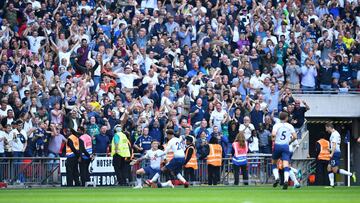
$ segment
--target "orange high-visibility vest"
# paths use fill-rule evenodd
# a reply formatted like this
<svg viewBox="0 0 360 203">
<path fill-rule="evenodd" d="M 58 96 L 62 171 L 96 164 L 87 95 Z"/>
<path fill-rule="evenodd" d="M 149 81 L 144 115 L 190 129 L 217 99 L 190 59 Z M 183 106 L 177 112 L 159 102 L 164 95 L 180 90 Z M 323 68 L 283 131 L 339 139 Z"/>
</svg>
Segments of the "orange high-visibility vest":
<svg viewBox="0 0 360 203">
<path fill-rule="evenodd" d="M 321 139 L 317 141 L 320 145 L 321 150 L 320 151 L 319 155 L 318 156 L 318 160 L 325 160 L 329 161 L 330 159 L 330 151 L 329 149 L 330 145 L 329 141 L 328 141 L 324 139 Z"/>
<path fill-rule="evenodd" d="M 73 135 L 71 135 L 67 138 L 72 141 L 74 146 L 76 150 L 79 150 L 79 140 L 76 136 L 72 134 Z M 66 148 L 66 156 L 69 157 L 74 156 L 74 153 L 68 145 L 67 143 Z"/>
<path fill-rule="evenodd" d="M 210 151 L 208 156 L 207 157 L 207 164 L 210 165 L 217 166 L 221 166 L 222 164 L 222 149 L 221 145 L 217 144 L 209 144 L 209 151 Z"/>
<path fill-rule="evenodd" d="M 169 160 L 172 160 L 174 158 L 174 154 L 172 150 L 170 150 L 166 155 L 166 159 L 167 163 L 171 161 Z M 167 144 L 163 144 L 164 150 L 166 148 Z"/>
<path fill-rule="evenodd" d="M 194 168 L 192 169 L 197 170 L 198 168 L 197 158 L 196 155 L 196 151 L 194 147 L 195 146 L 190 146 L 190 147 L 186 149 L 185 156 L 186 157 L 188 157 L 188 151 L 191 147 L 193 149 L 193 153 L 190 160 L 189 160 L 185 166 L 185 168 Z"/>
</svg>

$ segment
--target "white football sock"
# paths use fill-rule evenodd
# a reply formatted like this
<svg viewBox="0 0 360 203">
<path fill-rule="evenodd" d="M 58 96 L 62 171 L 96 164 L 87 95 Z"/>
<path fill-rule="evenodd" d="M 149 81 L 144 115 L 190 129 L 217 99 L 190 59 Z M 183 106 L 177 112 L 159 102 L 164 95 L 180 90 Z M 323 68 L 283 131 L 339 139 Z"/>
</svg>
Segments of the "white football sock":
<svg viewBox="0 0 360 203">
<path fill-rule="evenodd" d="M 294 183 L 295 185 L 299 184 L 298 180 L 297 179 L 293 170 L 292 171 L 292 167 L 289 173 L 291 179 Z"/>
<path fill-rule="evenodd" d="M 329 180 L 330 182 L 330 186 L 334 186 L 334 173 L 328 173 Z"/>
<path fill-rule="evenodd" d="M 279 172 L 278 168 L 273 168 L 272 171 L 275 178 L 275 180 L 279 180 Z"/>
<path fill-rule="evenodd" d="M 339 169 L 339 173 L 344 175 L 351 176 L 352 176 L 352 173 L 347 171 L 343 169 Z"/>
<path fill-rule="evenodd" d="M 157 181 L 160 176 L 159 173 L 156 173 L 151 180 L 151 182 L 156 183 L 154 182 L 158 182 Z"/>
<path fill-rule="evenodd" d="M 298 172 L 298 170 L 296 168 L 290 167 L 290 170 L 294 172 L 296 175 Z"/>
<path fill-rule="evenodd" d="M 288 182 L 289 178 L 289 174 L 290 176 L 289 171 L 284 171 L 284 182 Z"/>
<path fill-rule="evenodd" d="M 161 183 L 162 188 L 163 187 L 167 187 L 168 186 L 168 182 L 163 182 L 165 183 Z"/>
<path fill-rule="evenodd" d="M 137 184 L 138 186 L 142 186 L 142 179 L 140 178 L 136 178 Z"/>
<path fill-rule="evenodd" d="M 183 176 L 179 173 L 178 172 L 177 177 L 181 182 L 185 183 L 186 181 Z"/>
</svg>

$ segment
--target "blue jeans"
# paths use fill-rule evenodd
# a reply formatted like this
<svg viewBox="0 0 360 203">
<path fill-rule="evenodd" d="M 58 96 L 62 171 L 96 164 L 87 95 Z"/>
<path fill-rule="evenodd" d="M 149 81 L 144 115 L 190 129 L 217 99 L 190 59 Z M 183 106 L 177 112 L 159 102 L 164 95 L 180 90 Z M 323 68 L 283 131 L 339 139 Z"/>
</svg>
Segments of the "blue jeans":
<svg viewBox="0 0 360 203">
<path fill-rule="evenodd" d="M 259 148 L 259 152 L 265 154 L 271 154 L 271 149 L 269 145 L 265 146 L 260 146 Z"/>
<path fill-rule="evenodd" d="M 51 159 L 53 160 L 49 160 L 48 167 L 48 171 L 52 171 L 56 166 L 58 163 L 59 165 L 59 161 L 57 160 Z M 59 157 L 59 155 L 55 153 L 51 152 L 50 151 L 48 157 L 50 158 L 54 158 Z"/>
<path fill-rule="evenodd" d="M 328 91 L 331 90 L 331 85 L 320 84 L 320 88 L 324 91 Z"/>
<path fill-rule="evenodd" d="M 314 91 L 315 89 L 315 87 L 303 86 L 301 88 L 304 92 L 309 91 Z"/>
<path fill-rule="evenodd" d="M 21 159 L 17 159 L 19 160 L 14 160 L 14 167 L 16 167 L 15 171 L 18 171 L 18 174 L 14 174 L 17 179 L 18 180 L 22 183 L 26 182 L 25 181 L 24 171 L 22 170 L 25 170 L 21 168 L 23 160 Z M 24 152 L 16 152 L 14 151 L 13 153 L 13 157 L 20 157 L 18 158 L 24 157 Z"/>
</svg>

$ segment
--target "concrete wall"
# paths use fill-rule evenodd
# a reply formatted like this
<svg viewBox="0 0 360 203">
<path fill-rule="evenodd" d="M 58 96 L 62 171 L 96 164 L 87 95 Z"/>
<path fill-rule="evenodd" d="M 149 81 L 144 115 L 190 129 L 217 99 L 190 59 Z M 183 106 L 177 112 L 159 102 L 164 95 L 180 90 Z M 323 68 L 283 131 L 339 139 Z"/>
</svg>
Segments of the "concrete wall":
<svg viewBox="0 0 360 203">
<path fill-rule="evenodd" d="M 309 105 L 310 109 L 305 116 L 308 117 L 329 117 L 353 118 L 360 117 L 360 95 L 358 94 L 300 94 L 294 94 L 294 98 L 297 99 L 305 100 L 308 105 Z"/>
</svg>

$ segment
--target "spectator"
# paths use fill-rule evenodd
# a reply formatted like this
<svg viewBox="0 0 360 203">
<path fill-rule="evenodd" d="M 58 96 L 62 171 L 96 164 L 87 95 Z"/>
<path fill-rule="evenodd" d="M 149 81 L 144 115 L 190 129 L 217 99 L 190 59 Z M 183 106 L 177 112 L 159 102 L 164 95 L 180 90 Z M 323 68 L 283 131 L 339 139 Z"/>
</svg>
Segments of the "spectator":
<svg viewBox="0 0 360 203">
<path fill-rule="evenodd" d="M 319 70 L 319 74 L 320 88 L 323 90 L 331 90 L 332 76 L 334 70 L 330 63 L 330 60 L 326 60 L 322 63 L 320 63 Z"/>
<path fill-rule="evenodd" d="M 149 135 L 149 128 L 145 127 L 144 129 L 143 127 L 142 135 L 136 140 L 134 144 L 134 148 L 139 152 L 143 154 L 144 153 L 151 148 L 151 143 L 153 138 L 150 136 Z"/>
<path fill-rule="evenodd" d="M 297 100 L 295 100 L 295 107 L 293 112 L 293 116 L 292 119 L 294 120 L 293 125 L 295 129 L 300 129 L 303 125 L 305 121 L 305 112 L 309 110 L 310 110 L 310 108 L 305 101 Z M 301 102 L 306 106 L 300 106 Z"/>
<path fill-rule="evenodd" d="M 302 88 L 304 91 L 310 91 L 315 90 L 315 78 L 317 75 L 317 73 L 314 61 L 308 58 L 305 61 L 305 65 L 303 65 L 301 69 L 302 71 L 302 78 L 301 82 Z"/>
<path fill-rule="evenodd" d="M 302 71 L 301 73 L 301 69 L 296 63 L 296 59 L 293 55 L 291 58 L 290 56 L 290 61 L 286 68 L 285 73 L 286 71 L 287 80 L 289 83 L 289 88 L 294 89 L 300 89 L 300 78 Z"/>
<path fill-rule="evenodd" d="M 258 132 L 259 142 L 259 153 L 270 154 L 271 152 L 271 134 L 269 130 L 265 129 L 265 126 L 261 123 L 259 126 Z"/>
<path fill-rule="evenodd" d="M 107 133 L 108 127 L 109 126 L 104 125 L 103 126 L 102 125 L 98 134 L 97 134 L 93 137 L 95 145 L 93 145 L 94 151 L 94 153 L 101 155 L 101 154 L 103 155 L 107 153 L 108 153 L 109 146 L 110 142 L 110 138 Z M 91 136 L 90 133 L 89 135 Z"/>
<path fill-rule="evenodd" d="M 250 117 L 246 116 L 244 118 L 244 123 L 239 126 L 239 131 L 243 131 L 244 133 L 245 139 L 247 140 L 251 137 L 252 133 L 255 129 L 254 125 L 251 122 Z"/>
<path fill-rule="evenodd" d="M 221 123 L 224 119 L 225 117 L 226 111 L 222 109 L 222 107 L 220 103 L 217 103 L 216 105 L 216 109 L 211 113 L 210 120 L 210 126 L 216 126 L 221 129 Z"/>
</svg>

